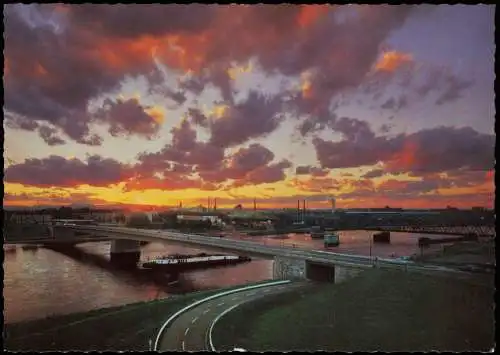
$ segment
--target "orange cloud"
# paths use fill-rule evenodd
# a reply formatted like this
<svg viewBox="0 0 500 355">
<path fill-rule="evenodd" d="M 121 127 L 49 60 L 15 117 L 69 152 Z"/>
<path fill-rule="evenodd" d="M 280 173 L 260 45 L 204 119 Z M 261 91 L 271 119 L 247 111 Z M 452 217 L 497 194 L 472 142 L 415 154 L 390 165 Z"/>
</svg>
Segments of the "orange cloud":
<svg viewBox="0 0 500 355">
<path fill-rule="evenodd" d="M 398 69 L 404 65 L 408 64 L 413 62 L 413 58 L 412 55 L 400 52 L 394 51 L 385 51 L 375 65 L 375 70 L 380 71 L 393 72 Z"/>
<path fill-rule="evenodd" d="M 144 36 L 137 39 L 130 40 L 124 39 L 107 39 L 103 38 L 99 39 L 95 45 L 88 49 L 86 53 L 90 60 L 97 61 L 105 63 L 106 67 L 117 72 L 126 72 L 135 67 L 143 68 L 144 66 L 151 65 L 153 60 L 153 55 L 157 47 L 162 43 L 162 39 L 155 38 L 150 36 Z"/>
<path fill-rule="evenodd" d="M 39 63 L 36 63 L 35 68 L 35 74 L 38 76 L 46 76 L 48 73 L 46 69 Z"/>
<path fill-rule="evenodd" d="M 164 122 L 165 116 L 165 112 L 163 108 L 159 106 L 151 106 L 153 107 L 146 108 L 144 111 L 150 116 L 151 116 L 156 123 L 161 124 Z"/>
<path fill-rule="evenodd" d="M 309 72 L 303 72 L 301 76 L 301 88 L 302 96 L 307 99 L 312 98 L 313 93 L 312 92 L 312 87 L 311 78 L 312 74 Z"/>
<path fill-rule="evenodd" d="M 401 170 L 406 170 L 411 171 L 412 167 L 419 166 L 422 162 L 417 161 L 417 155 L 419 148 L 418 144 L 413 141 L 409 139 L 410 140 L 405 141 L 403 148 L 401 151 L 393 155 L 385 164 L 390 172 L 391 168 Z"/>
<path fill-rule="evenodd" d="M 247 65 L 243 66 L 236 66 L 232 67 L 227 70 L 227 73 L 232 80 L 235 80 L 239 74 L 248 73 L 252 71 L 252 64 L 249 62 Z"/>
<path fill-rule="evenodd" d="M 302 5 L 300 11 L 298 18 L 297 17 L 297 22 L 301 28 L 305 28 L 316 22 L 321 17 L 332 7 L 329 5 Z"/>
</svg>

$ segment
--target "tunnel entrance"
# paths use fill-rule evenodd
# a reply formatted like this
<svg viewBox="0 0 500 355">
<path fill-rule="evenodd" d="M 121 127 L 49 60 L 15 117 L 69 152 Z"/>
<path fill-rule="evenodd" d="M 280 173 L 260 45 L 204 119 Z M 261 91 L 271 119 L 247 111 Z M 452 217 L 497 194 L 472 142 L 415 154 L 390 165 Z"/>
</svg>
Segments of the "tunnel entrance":
<svg viewBox="0 0 500 355">
<path fill-rule="evenodd" d="M 306 262 L 306 278 L 309 280 L 322 282 L 326 282 L 335 283 L 335 266 L 331 265 L 319 264 L 321 263 Z"/>
</svg>

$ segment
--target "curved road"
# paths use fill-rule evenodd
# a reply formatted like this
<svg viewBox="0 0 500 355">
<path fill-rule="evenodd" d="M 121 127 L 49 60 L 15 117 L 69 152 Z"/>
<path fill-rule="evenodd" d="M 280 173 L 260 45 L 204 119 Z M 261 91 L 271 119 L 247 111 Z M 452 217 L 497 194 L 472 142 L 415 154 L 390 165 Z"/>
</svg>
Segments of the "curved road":
<svg viewBox="0 0 500 355">
<path fill-rule="evenodd" d="M 242 303 L 250 302 L 256 299 L 267 295 L 290 291 L 290 290 L 304 287 L 310 283 L 305 282 L 295 282 L 287 284 L 275 285 L 242 291 L 217 298 L 206 302 L 182 314 L 166 329 L 160 341 L 158 351 L 211 351 L 208 336 L 210 328 L 215 319 L 230 308 Z"/>
</svg>

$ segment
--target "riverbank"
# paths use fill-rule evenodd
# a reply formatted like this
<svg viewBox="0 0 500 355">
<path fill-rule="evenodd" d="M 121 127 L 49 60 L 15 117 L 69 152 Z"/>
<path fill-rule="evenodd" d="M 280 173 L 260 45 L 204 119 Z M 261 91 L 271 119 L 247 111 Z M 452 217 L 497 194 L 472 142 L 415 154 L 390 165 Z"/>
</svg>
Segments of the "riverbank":
<svg viewBox="0 0 500 355">
<path fill-rule="evenodd" d="M 479 241 L 458 242 L 448 245 L 446 245 L 439 249 L 432 252 L 424 252 L 423 255 L 415 255 L 414 260 L 418 262 L 437 264 L 445 266 L 456 267 L 465 270 L 475 271 L 494 272 L 496 267 L 495 246 L 495 241 L 491 239 Z"/>
<path fill-rule="evenodd" d="M 244 285 L 240 285 L 231 287 L 174 296 L 159 300 L 135 303 L 116 307 L 94 310 L 89 312 L 50 317 L 42 319 L 24 322 L 8 324 L 4 325 L 4 346 L 6 350 L 15 351 L 64 351 L 75 350 L 88 351 L 93 350 L 128 351 L 132 350 L 141 351 L 148 350 L 150 338 L 153 342 L 158 331 L 166 319 L 180 309 L 191 303 L 222 291 L 238 288 Z M 251 284 L 258 284 L 270 281 L 268 280 Z"/>
<path fill-rule="evenodd" d="M 494 277 L 490 275 L 475 275 L 466 279 L 458 279 L 442 276 L 431 276 L 392 270 L 373 269 L 366 271 L 347 282 L 336 285 L 319 285 L 312 288 L 275 297 L 271 296 L 240 306 L 221 319 L 214 328 L 213 339 L 214 345 L 221 351 L 238 347 L 253 351 L 361 351 L 489 351 L 494 345 L 495 324 L 494 317 Z"/>
</svg>

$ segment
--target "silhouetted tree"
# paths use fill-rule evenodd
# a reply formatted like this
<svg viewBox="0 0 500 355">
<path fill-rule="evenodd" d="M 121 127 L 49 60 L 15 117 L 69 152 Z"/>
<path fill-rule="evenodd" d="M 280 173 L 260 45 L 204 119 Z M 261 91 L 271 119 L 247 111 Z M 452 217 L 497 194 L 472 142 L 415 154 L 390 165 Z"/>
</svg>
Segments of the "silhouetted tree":
<svg viewBox="0 0 500 355">
<path fill-rule="evenodd" d="M 151 222 L 147 214 L 143 213 L 134 213 L 129 216 L 129 217 L 126 223 L 127 228 L 128 227 L 139 228 L 146 228 L 150 226 L 151 226 Z"/>
<path fill-rule="evenodd" d="M 54 217 L 57 219 L 72 219 L 73 215 L 73 209 L 70 207 L 65 207 L 63 206 L 56 210 L 55 213 Z"/>
</svg>

